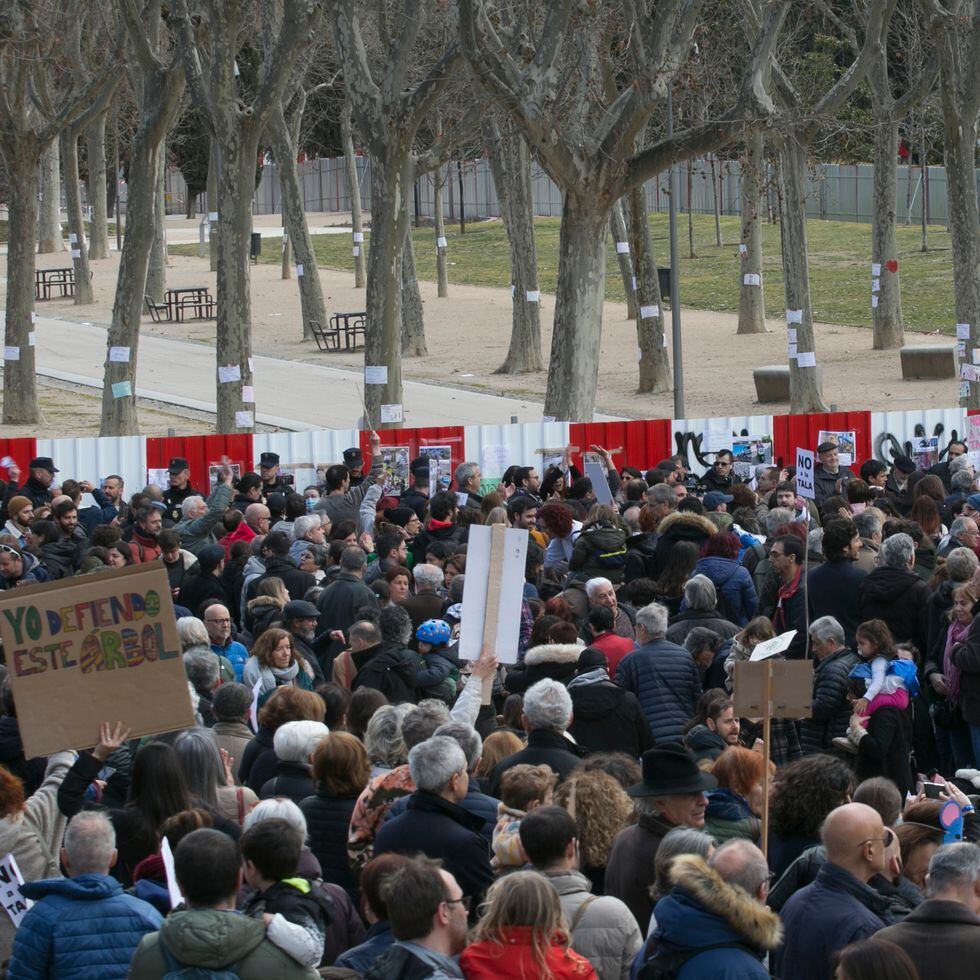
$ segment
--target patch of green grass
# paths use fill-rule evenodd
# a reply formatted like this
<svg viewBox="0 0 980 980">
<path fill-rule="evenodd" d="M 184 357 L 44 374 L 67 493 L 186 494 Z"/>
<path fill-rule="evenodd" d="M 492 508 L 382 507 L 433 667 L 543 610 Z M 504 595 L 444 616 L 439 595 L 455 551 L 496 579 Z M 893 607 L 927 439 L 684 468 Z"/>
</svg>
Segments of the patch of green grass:
<svg viewBox="0 0 980 980">
<path fill-rule="evenodd" d="M 7 243 L 8 239 L 8 221 L 4 219 L 0 221 L 0 243 Z M 115 233 L 115 222 L 108 222 L 108 234 L 112 237 Z M 84 225 L 87 235 L 91 230 L 91 223 L 85 220 Z M 66 239 L 68 231 L 68 226 L 66 222 L 62 222 L 62 227 Z"/>
<path fill-rule="evenodd" d="M 821 322 L 871 326 L 871 225 L 834 221 L 811 220 L 808 224 L 810 281 L 814 317 Z M 904 318 L 908 328 L 953 333 L 952 259 L 949 236 L 944 226 L 929 227 L 929 251 L 922 254 L 919 226 L 898 226 L 898 245 Z M 680 215 L 678 228 L 681 253 L 681 298 L 686 307 L 737 313 L 741 270 L 738 251 L 739 219 L 722 218 L 723 247 L 716 246 L 713 216 L 694 215 L 697 259 L 687 258 L 687 215 Z M 447 227 L 450 283 L 507 288 L 510 283 L 508 245 L 500 222 L 484 222 L 470 225 L 462 236 L 454 226 Z M 778 224 L 764 226 L 764 279 L 767 314 L 780 319 L 785 308 Z M 544 218 L 534 221 L 540 286 L 546 292 L 555 292 L 560 222 L 558 218 Z M 351 269 L 351 235 L 320 235 L 313 239 L 318 264 L 326 269 Z M 435 280 L 435 236 L 432 227 L 413 229 L 418 276 L 426 280 Z M 614 244 L 610 236 L 607 253 L 606 299 L 625 301 Z M 654 214 L 650 219 L 658 265 L 669 265 L 666 214 Z M 263 239 L 262 263 L 280 262 L 280 239 Z M 197 245 L 172 246 L 174 254 L 197 255 Z"/>
</svg>

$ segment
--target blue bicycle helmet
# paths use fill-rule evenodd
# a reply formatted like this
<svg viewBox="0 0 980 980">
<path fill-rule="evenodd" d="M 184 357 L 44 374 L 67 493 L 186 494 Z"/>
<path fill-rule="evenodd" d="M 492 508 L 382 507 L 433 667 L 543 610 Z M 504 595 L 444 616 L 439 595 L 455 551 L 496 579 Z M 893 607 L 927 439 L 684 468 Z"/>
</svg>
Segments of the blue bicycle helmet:
<svg viewBox="0 0 980 980">
<path fill-rule="evenodd" d="M 421 641 L 435 646 L 448 645 L 451 638 L 451 629 L 448 623 L 440 619 L 431 619 L 422 623 L 416 631 L 416 638 Z"/>
</svg>

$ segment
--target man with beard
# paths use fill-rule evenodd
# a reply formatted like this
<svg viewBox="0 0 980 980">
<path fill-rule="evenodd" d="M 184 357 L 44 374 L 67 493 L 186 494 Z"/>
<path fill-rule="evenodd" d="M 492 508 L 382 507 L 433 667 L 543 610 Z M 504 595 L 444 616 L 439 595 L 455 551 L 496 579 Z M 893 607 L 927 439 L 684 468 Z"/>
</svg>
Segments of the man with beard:
<svg viewBox="0 0 980 980">
<path fill-rule="evenodd" d="M 291 634 L 295 651 L 300 653 L 313 668 L 316 683 L 323 683 L 324 679 L 314 647 L 314 640 L 320 612 L 315 605 L 304 600 L 293 600 L 285 604 L 282 611 L 282 627 Z"/>
</svg>

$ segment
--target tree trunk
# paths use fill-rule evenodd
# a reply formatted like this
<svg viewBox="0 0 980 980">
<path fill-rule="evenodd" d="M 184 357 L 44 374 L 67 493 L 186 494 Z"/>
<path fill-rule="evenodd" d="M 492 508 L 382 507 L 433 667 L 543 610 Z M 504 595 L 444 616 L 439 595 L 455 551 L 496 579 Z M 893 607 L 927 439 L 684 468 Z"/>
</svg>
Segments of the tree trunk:
<svg viewBox="0 0 980 980">
<path fill-rule="evenodd" d="M 107 222 L 107 183 L 105 139 L 107 111 L 98 115 L 86 131 L 86 152 L 88 171 L 87 196 L 91 209 L 91 217 L 88 250 L 88 258 L 94 260 L 109 258 L 109 244 Z"/>
<path fill-rule="evenodd" d="M 66 129 L 61 133 L 60 144 L 61 158 L 64 165 L 67 216 L 68 220 L 70 253 L 72 260 L 75 282 L 74 305 L 86 305 L 94 302 L 92 283 L 89 267 L 88 256 L 78 177 L 78 141 L 79 133 L 73 129 Z"/>
<path fill-rule="evenodd" d="M 326 322 L 324 298 L 312 242 L 306 218 L 296 160 L 295 136 L 291 133 L 281 110 L 272 112 L 266 133 L 271 143 L 272 151 L 278 165 L 282 195 L 282 207 L 287 239 L 284 248 L 287 252 L 291 247 L 296 259 L 297 271 L 302 267 L 302 275 L 297 274 L 300 297 L 304 339 L 314 339 L 308 323 L 314 319 L 324 326 Z"/>
<path fill-rule="evenodd" d="M 42 423 L 36 388 L 33 314 L 35 295 L 35 246 L 37 234 L 39 184 L 37 170 L 41 152 L 39 147 L 25 140 L 7 147 L 5 158 L 8 179 L 17 192 L 9 196 L 5 334 L 4 338 L 3 425 Z M 16 353 L 16 360 L 7 358 Z"/>
<path fill-rule="evenodd" d="M 418 284 L 411 224 L 407 210 L 408 202 L 406 197 L 405 234 L 400 263 L 400 280 L 402 289 L 401 308 L 402 339 L 402 356 L 424 356 L 428 353 L 424 330 L 423 307 Z"/>
<path fill-rule="evenodd" d="M 167 256 L 165 198 L 165 148 L 162 142 L 157 152 L 153 215 L 153 241 L 149 261 L 144 292 L 150 296 L 155 303 L 162 303 L 165 297 Z"/>
<path fill-rule="evenodd" d="M 365 288 L 365 251 L 360 196 L 360 187 L 354 150 L 352 126 L 349 103 L 345 102 L 344 108 L 341 114 L 341 125 L 346 176 L 352 223 L 355 288 Z"/>
<path fill-rule="evenodd" d="M 609 207 L 602 207 L 593 188 L 586 185 L 579 193 L 565 192 L 560 234 L 555 317 L 544 414 L 560 421 L 592 421 L 595 408 L 604 293 L 606 246 L 609 222 Z"/>
<path fill-rule="evenodd" d="M 38 221 L 38 253 L 60 252 L 65 250 L 62 234 L 60 207 L 61 183 L 58 139 L 54 139 L 45 149 L 41 158 L 41 186 L 42 198 Z"/>
<path fill-rule="evenodd" d="M 398 259 L 405 238 L 407 196 L 412 180 L 409 148 L 392 141 L 389 160 L 377 156 L 372 159 L 371 179 L 372 213 L 371 248 L 369 253 L 366 298 L 365 367 L 386 367 L 386 381 L 382 384 L 366 384 L 364 390 L 367 424 L 376 428 L 398 427 L 404 419 L 401 367 L 401 291 Z"/>
<path fill-rule="evenodd" d="M 194 203 L 194 196 L 189 189 L 186 190 L 185 201 L 185 218 L 188 220 L 192 220 L 196 215 Z"/>
<path fill-rule="evenodd" d="M 720 184 L 721 176 L 717 171 L 716 162 L 716 158 L 713 153 L 710 158 L 711 183 L 716 236 L 716 247 L 721 248 L 724 246 L 721 223 L 721 191 Z"/>
<path fill-rule="evenodd" d="M 789 347 L 791 413 L 827 412 L 821 393 L 815 363 L 815 346 L 808 272 L 808 246 L 805 204 L 806 147 L 792 135 L 783 139 L 780 149 L 780 176 L 782 192 L 781 245 L 788 329 L 796 331 L 796 348 Z M 807 363 L 812 358 L 815 364 L 800 366 L 799 359 L 805 355 Z"/>
<path fill-rule="evenodd" d="M 875 98 L 874 125 L 874 159 L 872 225 L 872 263 L 880 268 L 877 275 L 872 269 L 872 300 L 873 350 L 900 348 L 905 343 L 901 301 L 900 276 L 897 260 L 896 216 L 897 196 L 897 149 L 899 138 L 898 121 L 879 100 Z"/>
<path fill-rule="evenodd" d="M 212 137 L 210 143 L 206 198 L 208 215 L 210 271 L 215 272 L 217 268 L 218 254 L 218 246 L 217 237 L 219 233 L 218 206 L 218 183 L 220 164 L 220 158 L 215 139 Z"/>
<path fill-rule="evenodd" d="M 508 241 L 512 288 L 512 330 L 508 353 L 503 364 L 495 373 L 510 374 L 530 373 L 543 370 L 540 331 L 540 293 L 537 275 L 530 168 L 530 154 L 525 139 L 509 116 L 498 119 L 491 117 L 484 123 L 483 130 L 491 171 L 501 210 L 501 219 Z"/>
<path fill-rule="evenodd" d="M 739 282 L 739 314 L 737 335 L 766 333 L 763 267 L 762 225 L 760 218 L 760 209 L 765 191 L 765 171 L 764 136 L 761 130 L 752 130 L 747 136 L 741 171 L 740 193 L 741 213 L 740 260 L 738 268 Z M 745 283 L 745 275 L 758 276 L 758 286 Z"/>
<path fill-rule="evenodd" d="M 623 281 L 623 291 L 626 295 L 626 320 L 636 317 L 636 275 L 633 269 L 633 257 L 630 253 L 630 235 L 626 225 L 626 219 L 623 214 L 623 203 L 621 199 L 612 206 L 612 211 L 609 216 L 609 229 L 612 234 L 616 250 L 616 260 L 619 265 L 619 273 Z"/>
<path fill-rule="evenodd" d="M 635 258 L 637 277 L 637 312 L 636 316 L 639 370 L 638 393 L 657 393 L 671 390 L 671 375 L 662 299 L 647 211 L 645 185 L 640 185 L 631 190 L 629 198 L 632 232 L 632 248 Z"/>
<path fill-rule="evenodd" d="M 445 228 L 443 201 L 443 190 L 446 178 L 444 168 L 440 165 L 434 172 L 434 228 L 436 240 L 437 294 L 439 298 L 448 298 L 448 275 L 447 242 Z"/>
<path fill-rule="evenodd" d="M 689 259 L 695 259 L 698 257 L 696 252 L 694 222 L 693 219 L 693 161 L 687 160 L 687 190 L 688 206 L 687 210 L 688 222 L 689 254 Z"/>
</svg>

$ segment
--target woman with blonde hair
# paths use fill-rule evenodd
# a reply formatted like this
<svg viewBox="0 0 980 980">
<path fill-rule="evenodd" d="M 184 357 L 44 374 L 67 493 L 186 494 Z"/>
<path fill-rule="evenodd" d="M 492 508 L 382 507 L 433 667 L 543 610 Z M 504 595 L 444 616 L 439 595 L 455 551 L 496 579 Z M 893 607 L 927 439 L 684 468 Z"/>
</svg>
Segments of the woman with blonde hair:
<svg viewBox="0 0 980 980">
<path fill-rule="evenodd" d="M 590 962 L 571 949 L 568 925 L 564 918 L 558 893 L 546 879 L 535 871 L 516 871 L 495 882 L 490 888 L 471 942 L 460 956 L 460 966 L 467 980 L 573 980 L 595 980 L 596 974 Z"/>
<path fill-rule="evenodd" d="M 475 771 L 475 775 L 483 793 L 488 791 L 491 780 L 492 774 L 496 766 L 501 760 L 522 750 L 525 746 L 520 737 L 510 730 L 498 729 L 487 736 L 483 743 L 482 755 Z"/>
<path fill-rule="evenodd" d="M 261 685 L 258 697 L 258 707 L 262 706 L 272 693 L 280 686 L 291 686 L 310 691 L 314 690 L 314 671 L 295 647 L 290 633 L 280 628 L 268 628 L 252 646 L 251 655 L 245 664 L 242 681 L 252 690 L 260 679 Z"/>
</svg>

